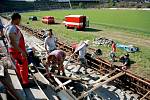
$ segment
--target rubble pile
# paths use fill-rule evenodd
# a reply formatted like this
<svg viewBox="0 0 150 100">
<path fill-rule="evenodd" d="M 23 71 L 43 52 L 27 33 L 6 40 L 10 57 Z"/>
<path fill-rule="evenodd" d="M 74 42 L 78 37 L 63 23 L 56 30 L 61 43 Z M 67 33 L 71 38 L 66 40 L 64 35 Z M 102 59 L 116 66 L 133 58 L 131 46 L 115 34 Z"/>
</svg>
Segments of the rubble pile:
<svg viewBox="0 0 150 100">
<path fill-rule="evenodd" d="M 99 37 L 101 38 L 95 38 L 93 42 L 94 44 L 98 45 L 102 45 L 111 46 L 113 41 L 112 39 L 108 39 L 104 37 Z"/>
</svg>

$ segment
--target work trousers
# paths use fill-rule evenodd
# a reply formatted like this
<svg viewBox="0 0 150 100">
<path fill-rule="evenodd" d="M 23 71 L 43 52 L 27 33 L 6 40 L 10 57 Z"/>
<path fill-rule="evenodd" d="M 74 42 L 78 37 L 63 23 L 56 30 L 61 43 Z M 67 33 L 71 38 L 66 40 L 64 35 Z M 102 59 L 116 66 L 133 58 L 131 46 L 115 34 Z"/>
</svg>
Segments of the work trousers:
<svg viewBox="0 0 150 100">
<path fill-rule="evenodd" d="M 11 52 L 10 53 L 10 54 L 15 62 L 16 67 L 16 71 L 18 75 L 18 76 L 21 80 L 21 83 L 24 85 L 28 85 L 29 82 L 28 77 L 28 62 L 26 58 L 20 53 L 15 51 Z"/>
</svg>

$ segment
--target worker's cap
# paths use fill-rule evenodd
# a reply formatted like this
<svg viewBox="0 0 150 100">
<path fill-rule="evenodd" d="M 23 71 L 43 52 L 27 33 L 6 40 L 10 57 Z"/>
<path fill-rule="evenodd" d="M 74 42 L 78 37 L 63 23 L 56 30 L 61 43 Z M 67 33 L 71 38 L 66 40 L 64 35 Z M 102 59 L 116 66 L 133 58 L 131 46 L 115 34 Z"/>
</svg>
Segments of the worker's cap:
<svg viewBox="0 0 150 100">
<path fill-rule="evenodd" d="M 88 45 L 90 41 L 91 40 L 85 40 L 84 43 Z"/>
<path fill-rule="evenodd" d="M 127 54 L 125 54 L 126 57 L 130 57 L 129 56 L 128 52 Z"/>
<path fill-rule="evenodd" d="M 112 53 L 114 53 L 114 51 L 109 52 Z"/>
</svg>

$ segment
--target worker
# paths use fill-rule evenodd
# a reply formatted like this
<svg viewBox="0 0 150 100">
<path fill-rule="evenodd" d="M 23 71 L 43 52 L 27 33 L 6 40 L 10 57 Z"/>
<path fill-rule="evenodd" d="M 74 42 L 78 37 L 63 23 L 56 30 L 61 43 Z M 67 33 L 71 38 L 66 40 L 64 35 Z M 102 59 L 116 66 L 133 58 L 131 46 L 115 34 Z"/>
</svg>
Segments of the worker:
<svg viewBox="0 0 150 100">
<path fill-rule="evenodd" d="M 48 35 L 45 39 L 44 43 L 47 54 L 48 54 L 57 49 L 56 46 L 56 39 L 53 34 L 52 31 L 52 29 L 49 29 L 48 31 Z"/>
<path fill-rule="evenodd" d="M 46 31 L 45 30 L 41 30 L 41 34 L 44 36 L 41 38 L 45 39 L 48 35 Z"/>
<path fill-rule="evenodd" d="M 29 82 L 28 77 L 28 69 L 27 54 L 25 46 L 25 43 L 23 35 L 19 29 L 18 26 L 20 23 L 21 19 L 21 15 L 18 13 L 13 13 L 13 15 L 11 17 L 11 22 L 6 28 L 6 36 L 8 40 L 8 51 L 10 54 L 14 63 L 16 66 L 16 71 L 18 75 L 21 80 L 22 85 L 27 86 L 28 86 Z"/>
<path fill-rule="evenodd" d="M 87 71 L 87 62 L 85 56 L 86 54 L 86 50 L 88 46 L 89 42 L 89 40 L 87 40 L 85 41 L 80 43 L 79 46 L 83 45 L 83 46 L 79 51 L 79 58 L 80 68 L 79 68 L 77 73 L 79 73 L 81 68 L 84 67 L 85 69 L 85 74 L 89 73 Z"/>
<path fill-rule="evenodd" d="M 110 56 L 110 60 L 111 62 L 115 62 L 116 60 L 115 61 L 116 56 L 114 51 L 111 51 L 109 55 Z"/>
<path fill-rule="evenodd" d="M 6 48 L 7 48 L 6 39 L 5 38 L 4 31 L 4 27 L 0 18 L 0 38 L 3 42 Z"/>
<path fill-rule="evenodd" d="M 116 45 L 114 41 L 112 41 L 112 43 L 111 47 L 113 52 L 116 52 Z"/>
<path fill-rule="evenodd" d="M 32 63 L 34 65 L 38 67 L 40 66 L 41 61 L 39 57 L 35 55 L 35 48 L 31 47 L 33 48 L 29 47 L 27 48 L 28 58 L 28 65 Z"/>
<path fill-rule="evenodd" d="M 51 65 L 51 69 L 52 67 L 51 72 L 54 73 L 56 69 L 58 69 L 58 73 L 56 74 L 60 75 L 60 71 L 62 71 L 64 77 L 65 76 L 66 76 L 63 63 L 65 59 L 66 55 L 66 53 L 64 51 L 60 50 L 55 50 L 50 53 L 49 54 L 47 58 L 46 64 L 48 65 L 46 65 L 47 73 L 49 73 L 48 67 Z"/>
<path fill-rule="evenodd" d="M 130 65 L 130 61 L 129 54 L 125 54 L 124 56 L 120 57 L 119 61 L 120 59 L 120 63 L 121 61 L 123 65 L 123 69 L 127 69 Z"/>
<path fill-rule="evenodd" d="M 3 30 L 4 27 L 1 21 L 1 18 L 0 20 L 0 36 L 3 36 L 4 35 Z"/>
</svg>

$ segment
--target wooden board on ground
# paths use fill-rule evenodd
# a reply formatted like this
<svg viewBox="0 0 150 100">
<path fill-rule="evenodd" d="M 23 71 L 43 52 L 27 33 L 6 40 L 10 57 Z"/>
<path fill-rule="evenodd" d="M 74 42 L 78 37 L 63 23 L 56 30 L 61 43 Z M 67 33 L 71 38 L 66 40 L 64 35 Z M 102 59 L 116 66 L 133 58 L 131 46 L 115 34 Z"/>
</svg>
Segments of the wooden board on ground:
<svg viewBox="0 0 150 100">
<path fill-rule="evenodd" d="M 46 99 L 53 100 L 57 100 L 57 95 L 53 88 L 55 88 L 51 85 L 53 84 L 50 84 L 48 80 L 39 72 L 35 72 L 37 73 L 33 73 L 33 74 L 37 81 L 43 92 L 42 94 L 41 90 L 40 92 L 38 88 L 30 88 L 30 90 L 25 90 L 30 94 L 31 93 L 34 95 L 30 95 L 30 99 L 31 97 L 37 99 L 38 97 L 38 100 L 48 100 Z"/>
<path fill-rule="evenodd" d="M 11 69 L 6 69 L 6 73 L 5 78 L 2 79 L 2 84 L 3 82 L 6 87 L 7 90 L 8 88 L 8 92 L 10 89 L 12 93 L 13 91 L 13 95 L 17 96 L 14 98 L 18 98 L 20 100 L 26 100 L 26 96 L 24 91 L 18 78 L 16 74 L 15 70 Z"/>
<path fill-rule="evenodd" d="M 76 100 L 76 98 L 74 98 L 70 95 L 66 92 L 68 91 L 62 90 L 59 92 L 58 91 L 58 96 L 59 96 L 61 100 Z"/>
<path fill-rule="evenodd" d="M 44 93 L 41 93 L 41 90 L 37 87 L 36 86 L 31 88 L 26 88 L 24 89 L 26 93 L 27 97 L 27 100 L 48 100 L 46 96 L 42 94 Z"/>
<path fill-rule="evenodd" d="M 4 66 L 0 65 L 0 77 L 4 77 Z"/>
<path fill-rule="evenodd" d="M 43 91 L 43 90 L 40 89 L 42 88 L 39 88 L 37 83 L 35 82 L 34 77 L 33 75 L 32 78 L 30 81 L 31 84 L 31 81 L 34 85 L 29 88 L 26 88 L 24 89 L 27 95 L 27 100 L 48 100 L 48 98 Z M 38 81 L 38 80 L 37 79 L 37 81 Z"/>
<path fill-rule="evenodd" d="M 124 75 L 125 73 L 126 72 L 121 72 L 109 78 L 103 82 L 95 84 L 94 86 L 93 84 L 93 88 L 84 93 L 79 97 L 77 98 L 79 99 L 83 98 L 85 96 L 89 94 L 87 93 L 89 93 L 100 87 L 105 84 L 106 84 L 111 81 L 112 81 L 117 78 Z"/>
<path fill-rule="evenodd" d="M 0 100 L 7 100 L 7 96 L 5 87 L 0 81 Z"/>
</svg>

